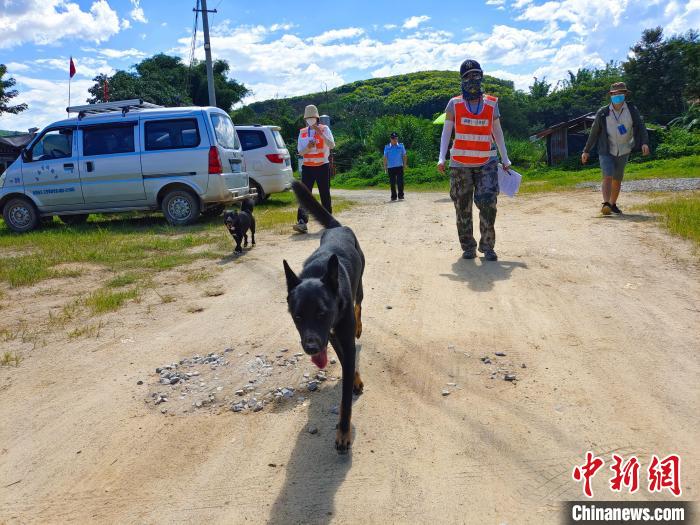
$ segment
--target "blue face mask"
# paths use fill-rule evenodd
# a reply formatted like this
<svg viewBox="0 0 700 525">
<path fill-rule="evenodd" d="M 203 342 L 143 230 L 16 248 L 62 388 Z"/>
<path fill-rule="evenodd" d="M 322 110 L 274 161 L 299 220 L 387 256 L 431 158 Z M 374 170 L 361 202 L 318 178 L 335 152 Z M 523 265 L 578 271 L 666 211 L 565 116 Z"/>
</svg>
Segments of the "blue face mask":
<svg viewBox="0 0 700 525">
<path fill-rule="evenodd" d="M 611 100 L 613 104 L 620 104 L 624 102 L 625 100 L 625 96 L 626 95 L 622 94 L 611 95 Z"/>
</svg>

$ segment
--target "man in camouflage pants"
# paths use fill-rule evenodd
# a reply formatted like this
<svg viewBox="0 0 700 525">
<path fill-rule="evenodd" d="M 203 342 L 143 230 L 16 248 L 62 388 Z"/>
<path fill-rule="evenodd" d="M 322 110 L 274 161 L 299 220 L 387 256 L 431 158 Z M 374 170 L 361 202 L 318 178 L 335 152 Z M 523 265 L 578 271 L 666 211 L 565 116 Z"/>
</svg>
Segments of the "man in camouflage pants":
<svg viewBox="0 0 700 525">
<path fill-rule="evenodd" d="M 479 210 L 480 232 L 479 251 L 485 254 L 488 260 L 490 252 L 495 256 L 495 223 L 497 212 L 497 196 L 499 192 L 496 162 L 491 162 L 481 167 L 459 167 L 451 166 L 449 170 L 450 180 L 450 196 L 455 206 L 458 237 L 462 249 L 467 258 L 474 258 L 477 244 L 473 234 L 472 202 L 474 202 Z"/>
<path fill-rule="evenodd" d="M 446 108 L 446 116 L 442 134 L 438 170 L 444 173 L 447 149 L 454 129 L 455 137 L 450 157 L 450 195 L 456 210 L 458 236 L 465 259 L 475 259 L 477 244 L 473 235 L 472 202 L 479 208 L 481 238 L 478 247 L 487 261 L 496 261 L 495 242 L 495 221 L 497 212 L 498 180 L 498 158 L 495 145 L 500 153 L 504 169 L 510 168 L 501 124 L 497 98 L 483 93 L 480 88 L 484 73 L 476 60 L 465 60 L 460 67 L 462 95 L 451 99 Z"/>
</svg>

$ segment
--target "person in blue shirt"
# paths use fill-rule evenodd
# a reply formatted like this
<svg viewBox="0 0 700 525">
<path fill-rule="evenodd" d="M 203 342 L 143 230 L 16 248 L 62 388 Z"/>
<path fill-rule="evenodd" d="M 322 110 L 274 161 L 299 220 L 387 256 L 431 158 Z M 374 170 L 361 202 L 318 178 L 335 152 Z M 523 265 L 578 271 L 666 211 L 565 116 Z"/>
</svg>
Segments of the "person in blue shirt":
<svg viewBox="0 0 700 525">
<path fill-rule="evenodd" d="M 404 170 L 407 166 L 407 161 L 406 150 L 403 144 L 398 142 L 398 133 L 392 132 L 390 136 L 390 143 L 385 146 L 384 151 L 383 160 L 385 173 L 388 173 L 391 187 L 391 201 L 396 201 L 397 196 L 399 200 L 404 200 Z M 397 185 L 398 187 L 398 196 L 397 193 Z"/>
</svg>

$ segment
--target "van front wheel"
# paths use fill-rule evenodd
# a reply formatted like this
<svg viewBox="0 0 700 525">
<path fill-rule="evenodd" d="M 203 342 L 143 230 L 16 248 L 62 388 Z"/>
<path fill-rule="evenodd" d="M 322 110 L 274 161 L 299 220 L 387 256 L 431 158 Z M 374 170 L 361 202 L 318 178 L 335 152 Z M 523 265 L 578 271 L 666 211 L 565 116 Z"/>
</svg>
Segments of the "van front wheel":
<svg viewBox="0 0 700 525">
<path fill-rule="evenodd" d="M 183 190 L 172 190 L 167 193 L 162 201 L 162 211 L 167 221 L 172 225 L 177 226 L 188 225 L 194 223 L 200 215 L 200 206 L 199 199 L 190 192 Z"/>
<path fill-rule="evenodd" d="M 23 233 L 28 232 L 34 229 L 39 225 L 40 221 L 39 213 L 32 202 L 25 198 L 17 197 L 9 200 L 5 205 L 3 209 L 3 219 L 10 230 L 17 233 Z"/>
</svg>

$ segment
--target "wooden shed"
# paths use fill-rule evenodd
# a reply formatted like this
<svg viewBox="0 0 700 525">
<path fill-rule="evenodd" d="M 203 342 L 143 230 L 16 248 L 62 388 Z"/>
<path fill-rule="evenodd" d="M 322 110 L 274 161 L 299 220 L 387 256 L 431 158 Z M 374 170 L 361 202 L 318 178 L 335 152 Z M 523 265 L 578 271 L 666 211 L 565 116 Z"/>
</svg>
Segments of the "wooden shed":
<svg viewBox="0 0 700 525">
<path fill-rule="evenodd" d="M 563 161 L 572 155 L 576 155 L 580 154 L 584 147 L 591 127 L 595 117 L 595 112 L 591 112 L 568 121 L 556 124 L 538 132 L 530 137 L 531 141 L 546 139 L 547 159 L 548 165 L 555 165 Z"/>
<path fill-rule="evenodd" d="M 27 134 L 22 134 L 7 136 L 0 136 L 0 174 L 20 155 L 22 149 L 31 141 L 35 134 L 33 133 L 25 133 Z"/>
</svg>

